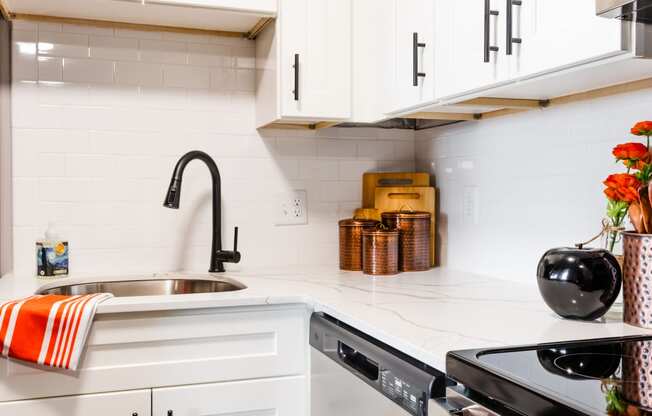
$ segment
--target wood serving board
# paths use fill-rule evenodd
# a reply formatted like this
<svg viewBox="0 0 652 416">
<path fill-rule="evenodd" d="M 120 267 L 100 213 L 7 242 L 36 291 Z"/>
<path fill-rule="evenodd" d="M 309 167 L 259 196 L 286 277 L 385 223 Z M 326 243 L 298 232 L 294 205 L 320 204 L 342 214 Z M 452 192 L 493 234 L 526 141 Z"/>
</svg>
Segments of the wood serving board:
<svg viewBox="0 0 652 416">
<path fill-rule="evenodd" d="M 430 186 L 430 175 L 426 173 L 394 172 L 372 172 L 363 174 L 362 208 L 375 208 L 375 191 L 377 187 L 402 187 L 411 186 L 426 187 Z"/>
</svg>

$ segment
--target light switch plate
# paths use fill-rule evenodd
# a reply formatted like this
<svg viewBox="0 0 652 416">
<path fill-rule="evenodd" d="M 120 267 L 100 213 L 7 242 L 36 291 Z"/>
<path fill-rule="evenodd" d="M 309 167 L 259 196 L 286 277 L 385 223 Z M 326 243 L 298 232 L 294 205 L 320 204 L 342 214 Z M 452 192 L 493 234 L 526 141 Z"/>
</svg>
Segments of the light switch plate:
<svg viewBox="0 0 652 416">
<path fill-rule="evenodd" d="M 275 205 L 277 210 L 275 224 L 279 226 L 284 225 L 300 225 L 307 224 L 308 220 L 307 215 L 307 194 L 305 190 L 294 190 L 294 191 L 277 195 L 277 202 Z"/>
</svg>

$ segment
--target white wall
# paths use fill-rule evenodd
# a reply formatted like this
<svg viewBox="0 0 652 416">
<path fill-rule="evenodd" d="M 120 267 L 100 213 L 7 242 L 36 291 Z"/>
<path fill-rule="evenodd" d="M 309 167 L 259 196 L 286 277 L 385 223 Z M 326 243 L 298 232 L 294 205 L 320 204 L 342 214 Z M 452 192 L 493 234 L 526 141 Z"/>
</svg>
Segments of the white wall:
<svg viewBox="0 0 652 416">
<path fill-rule="evenodd" d="M 179 270 L 207 271 L 211 238 L 210 180 L 207 168 L 197 161 L 187 168 L 179 212 L 161 207 L 175 161 L 188 150 L 201 149 L 215 157 L 223 179 L 223 246 L 231 248 L 233 225 L 240 226 L 240 250 L 243 254 L 242 266 L 337 263 L 337 219 L 349 216 L 360 203 L 361 173 L 370 169 L 414 169 L 414 134 L 410 131 L 331 129 L 314 132 L 271 131 L 257 132 L 254 125 L 254 42 L 239 39 L 132 31 L 116 29 L 16 22 L 14 29 L 13 135 L 14 235 L 14 269 L 20 280 L 34 275 L 34 243 L 52 220 L 71 244 L 71 272 L 101 274 Z M 274 227 L 274 195 L 292 189 L 307 189 L 309 225 Z"/>
<path fill-rule="evenodd" d="M 637 121 L 652 118 L 652 94 L 646 90 L 638 92 L 477 122 L 472 122 L 418 132 L 416 145 L 417 167 L 435 174 L 441 197 L 439 230 L 443 243 L 442 263 L 454 268 L 517 279 L 534 279 L 538 260 L 545 250 L 557 246 L 571 246 L 598 233 L 606 204 L 601 183 L 608 174 L 622 170 L 610 154 L 615 144 L 638 139 L 628 134 L 630 127 Z M 471 208 L 465 216 L 464 195 L 477 194 L 477 220 Z"/>
</svg>

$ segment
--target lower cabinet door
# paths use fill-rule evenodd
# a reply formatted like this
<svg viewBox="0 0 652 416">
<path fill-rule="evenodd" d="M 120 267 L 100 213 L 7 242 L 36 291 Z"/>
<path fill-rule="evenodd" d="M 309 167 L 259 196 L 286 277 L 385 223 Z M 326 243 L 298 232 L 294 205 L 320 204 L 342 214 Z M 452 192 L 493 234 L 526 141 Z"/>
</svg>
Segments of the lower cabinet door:
<svg viewBox="0 0 652 416">
<path fill-rule="evenodd" d="M 240 381 L 154 389 L 152 394 L 153 406 L 153 416 L 230 416 L 236 415 L 251 416 L 308 416 L 308 398 L 307 379 L 303 376 Z"/>
<path fill-rule="evenodd" d="M 23 416 L 138 416 L 151 416 L 151 389 L 122 392 L 71 396 L 0 403 L 0 415 Z"/>
</svg>

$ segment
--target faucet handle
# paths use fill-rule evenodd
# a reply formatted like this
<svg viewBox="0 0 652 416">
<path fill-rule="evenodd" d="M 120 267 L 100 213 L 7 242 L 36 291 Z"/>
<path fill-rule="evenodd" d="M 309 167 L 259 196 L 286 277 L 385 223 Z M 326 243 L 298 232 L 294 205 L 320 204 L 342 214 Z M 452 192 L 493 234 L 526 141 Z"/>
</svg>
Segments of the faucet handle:
<svg viewBox="0 0 652 416">
<path fill-rule="evenodd" d="M 216 258 L 217 256 L 218 261 L 222 262 L 231 263 L 238 263 L 241 259 L 241 254 L 237 251 L 238 237 L 238 228 L 237 225 L 234 229 L 234 246 L 233 250 L 221 250 L 216 253 Z"/>
</svg>

